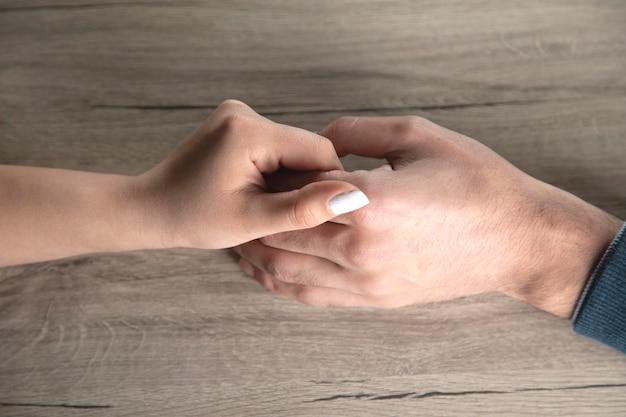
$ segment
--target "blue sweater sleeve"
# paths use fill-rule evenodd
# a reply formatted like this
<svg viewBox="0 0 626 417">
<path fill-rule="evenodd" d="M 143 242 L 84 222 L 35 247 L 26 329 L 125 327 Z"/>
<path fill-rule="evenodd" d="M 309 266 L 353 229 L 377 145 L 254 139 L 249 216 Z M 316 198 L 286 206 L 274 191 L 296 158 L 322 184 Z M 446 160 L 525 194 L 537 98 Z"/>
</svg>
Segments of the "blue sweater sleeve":
<svg viewBox="0 0 626 417">
<path fill-rule="evenodd" d="M 573 317 L 574 331 L 580 334 L 597 340 L 626 354 L 626 224 L 609 247 L 590 279 L 581 297 Z"/>
</svg>

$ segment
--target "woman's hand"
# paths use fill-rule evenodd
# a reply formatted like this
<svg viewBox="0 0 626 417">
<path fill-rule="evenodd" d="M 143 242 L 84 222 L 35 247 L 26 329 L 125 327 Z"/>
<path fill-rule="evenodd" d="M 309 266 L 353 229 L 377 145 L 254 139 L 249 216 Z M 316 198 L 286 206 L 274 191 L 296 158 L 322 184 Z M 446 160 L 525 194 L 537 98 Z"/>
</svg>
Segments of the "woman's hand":
<svg viewBox="0 0 626 417">
<path fill-rule="evenodd" d="M 183 246 L 201 248 L 222 248 L 234 246 L 269 234 L 317 226 L 348 210 L 353 210 L 367 204 L 367 198 L 351 183 L 334 180 L 313 183 L 289 192 L 269 193 L 263 176 L 282 168 L 297 171 L 325 171 L 342 169 L 341 164 L 330 141 L 323 137 L 304 130 L 275 123 L 259 115 L 246 105 L 237 101 L 229 100 L 220 105 L 217 110 L 161 163 L 138 179 L 147 201 L 151 202 L 158 216 L 164 246 Z M 347 200 L 348 204 L 337 204 Z"/>
<path fill-rule="evenodd" d="M 144 174 L 134 177 L 45 168 L 0 166 L 0 266 L 39 261 L 93 252 L 159 248 L 168 247 L 223 248 L 233 246 L 265 235 L 316 226 L 336 216 L 367 204 L 367 198 L 351 183 L 333 180 L 307 185 L 301 189 L 279 193 L 269 193 L 263 176 L 283 167 L 293 170 L 322 171 L 342 169 L 331 142 L 320 136 L 303 130 L 274 123 L 258 114 L 241 102 L 226 101 L 161 163 Z"/>
</svg>

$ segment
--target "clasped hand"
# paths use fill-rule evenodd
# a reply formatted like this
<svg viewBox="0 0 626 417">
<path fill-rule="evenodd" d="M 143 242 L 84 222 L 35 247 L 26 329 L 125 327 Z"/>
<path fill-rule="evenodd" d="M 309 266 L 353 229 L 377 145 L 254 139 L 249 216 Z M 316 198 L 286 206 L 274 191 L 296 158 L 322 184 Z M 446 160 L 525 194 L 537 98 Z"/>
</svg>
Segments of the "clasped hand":
<svg viewBox="0 0 626 417">
<path fill-rule="evenodd" d="M 272 122 L 239 101 L 225 101 L 163 161 L 139 177 L 31 167 L 0 166 L 0 266 L 39 261 L 93 252 L 173 247 L 191 247 L 209 249 L 234 247 L 241 256 L 240 267 L 270 290 L 312 305 L 359 305 L 389 307 L 442 300 L 489 291 L 500 291 L 563 317 L 570 316 L 584 284 L 607 246 L 622 226 L 618 219 L 566 192 L 528 176 L 478 142 L 415 116 L 379 118 L 340 118 L 317 134 Z M 339 157 L 347 154 L 386 159 L 387 164 L 371 171 L 344 172 Z"/>
</svg>

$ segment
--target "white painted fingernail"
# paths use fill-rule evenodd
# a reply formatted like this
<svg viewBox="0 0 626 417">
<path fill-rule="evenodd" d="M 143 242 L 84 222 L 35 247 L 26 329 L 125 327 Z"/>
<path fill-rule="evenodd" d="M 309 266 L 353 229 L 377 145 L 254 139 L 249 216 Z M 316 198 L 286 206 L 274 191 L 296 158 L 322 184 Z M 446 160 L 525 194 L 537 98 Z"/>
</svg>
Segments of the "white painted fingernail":
<svg viewBox="0 0 626 417">
<path fill-rule="evenodd" d="M 329 209 L 336 216 L 354 211 L 369 204 L 369 200 L 365 194 L 362 191 L 356 190 L 347 193 L 341 194 L 332 198 L 329 202 Z"/>
</svg>

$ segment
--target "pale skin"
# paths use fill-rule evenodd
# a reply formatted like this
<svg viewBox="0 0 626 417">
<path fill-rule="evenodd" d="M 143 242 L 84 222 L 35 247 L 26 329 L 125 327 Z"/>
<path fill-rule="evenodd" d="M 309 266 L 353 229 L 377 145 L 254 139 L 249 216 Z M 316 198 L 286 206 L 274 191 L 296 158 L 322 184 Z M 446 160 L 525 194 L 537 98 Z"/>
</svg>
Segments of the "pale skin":
<svg viewBox="0 0 626 417">
<path fill-rule="evenodd" d="M 584 285 L 623 222 L 564 191 L 530 177 L 478 142 L 417 117 L 369 118 L 341 118 L 317 134 L 268 121 L 241 102 L 226 101 L 159 164 L 140 176 L 111 175 L 43 168 L 0 166 L 0 266 L 47 260 L 87 253 L 180 247 L 215 249 L 237 246 L 241 268 L 270 290 L 311 305 L 353 305 L 391 307 L 445 300 L 484 292 L 499 291 L 562 317 L 570 317 Z M 337 217 L 330 208 L 333 198 L 362 189 L 372 202 L 364 208 Z M 387 159 L 388 164 L 372 171 L 344 172 L 338 157 L 349 153 Z M 290 176 L 266 175 L 288 167 Z"/>
<path fill-rule="evenodd" d="M 242 102 L 230 100 L 223 103 L 163 161 L 140 176 L 111 175 L 56 169 L 10 166 L 0 166 L 0 266 L 42 261 L 87 253 L 182 247 L 214 249 L 231 247 L 272 233 L 311 227 L 326 222 L 336 215 L 329 209 L 329 202 L 333 197 L 357 190 L 352 183 L 331 180 L 309 185 L 289 192 L 267 193 L 263 175 L 282 167 L 298 171 L 324 171 L 342 169 L 341 164 L 330 141 L 314 133 L 275 123 L 259 115 Z"/>
<path fill-rule="evenodd" d="M 530 177 L 478 142 L 418 117 L 341 118 L 319 132 L 332 141 L 339 155 L 352 154 L 387 159 L 388 164 L 371 171 L 346 172 L 338 170 L 294 178 L 278 179 L 275 188 L 289 188 L 313 181 L 331 179 L 352 182 L 368 195 L 370 203 L 367 207 L 308 230 L 271 235 L 237 247 L 241 268 L 270 290 L 310 305 L 395 307 L 446 300 L 486 292 L 500 292 L 523 300 L 555 315 L 566 318 L 571 316 L 585 284 L 606 249 L 623 224 L 620 220 L 566 192 Z"/>
</svg>

